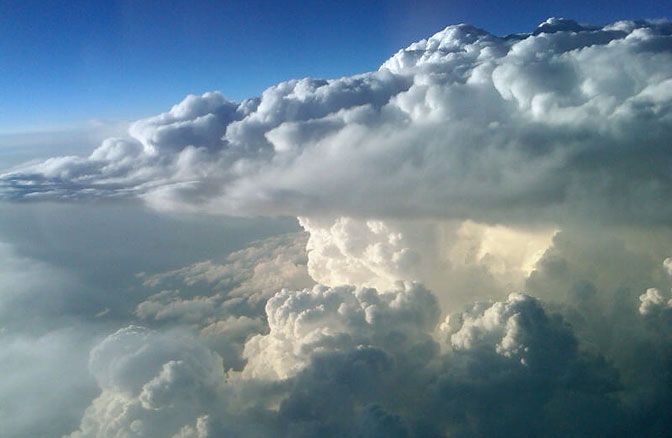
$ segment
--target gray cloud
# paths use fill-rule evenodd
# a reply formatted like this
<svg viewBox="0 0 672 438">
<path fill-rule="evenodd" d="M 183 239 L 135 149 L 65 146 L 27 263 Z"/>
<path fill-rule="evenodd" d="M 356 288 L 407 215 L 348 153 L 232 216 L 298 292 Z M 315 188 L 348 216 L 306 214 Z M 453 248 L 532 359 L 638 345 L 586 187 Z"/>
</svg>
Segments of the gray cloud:
<svg viewBox="0 0 672 438">
<path fill-rule="evenodd" d="M 77 425 L 84 409 L 99 392 L 95 381 L 87 371 L 87 352 L 99 341 L 98 334 L 107 330 L 98 326 L 80 324 L 78 327 L 60 328 L 45 334 L 35 335 L 28 333 L 13 333 L 6 330 L 0 333 L 0 372 L 4 377 L 0 383 L 0 421 L 2 425 L 2 435 L 11 438 L 60 436 L 73 430 Z"/>
<path fill-rule="evenodd" d="M 258 242 L 219 261 L 201 262 L 164 273 L 141 276 L 148 290 L 170 287 L 169 292 L 138 299 L 134 315 L 151 328 L 134 325 L 117 330 L 108 325 L 93 331 L 113 333 L 102 340 L 51 342 L 53 352 L 36 342 L 28 358 L 6 347 L 10 369 L 16 376 L 46 376 L 42 365 L 34 362 L 33 373 L 17 374 L 12 364 L 36 356 L 48 358 L 49 363 L 76 371 L 75 382 L 61 381 L 63 398 L 68 400 L 71 416 L 56 415 L 52 404 L 13 420 L 17 436 L 35 430 L 47 436 L 58 426 L 45 427 L 47 417 L 59 419 L 59 430 L 77 437 L 142 436 L 210 437 L 223 435 L 246 436 L 500 436 L 513 433 L 559 436 L 634 433 L 650 437 L 668 427 L 664 413 L 672 404 L 666 389 L 670 341 L 664 319 L 641 315 L 638 308 L 643 287 L 669 288 L 668 272 L 660 257 L 670 241 L 663 232 L 603 230 L 599 233 L 565 230 L 558 234 L 528 278 L 527 290 L 546 301 L 518 293 L 487 301 L 479 292 L 471 295 L 476 302 L 461 310 L 448 306 L 445 319 L 435 295 L 418 284 L 406 282 L 384 291 L 362 286 L 319 286 L 280 290 L 279 284 L 306 281 L 305 233 L 284 235 Z M 94 380 L 79 388 L 76 381 L 85 373 L 80 355 L 93 343 L 88 366 Z M 7 406 L 13 409 L 28 400 L 25 393 Z M 231 298 L 242 298 L 246 305 L 225 306 Z M 3 396 L 16 393 L 16 385 L 13 390 L 3 386 Z M 75 420 L 89 402 L 77 428 Z M 373 228 L 394 234 L 401 229 Z M 614 309 L 603 303 L 621 300 Z"/>
</svg>

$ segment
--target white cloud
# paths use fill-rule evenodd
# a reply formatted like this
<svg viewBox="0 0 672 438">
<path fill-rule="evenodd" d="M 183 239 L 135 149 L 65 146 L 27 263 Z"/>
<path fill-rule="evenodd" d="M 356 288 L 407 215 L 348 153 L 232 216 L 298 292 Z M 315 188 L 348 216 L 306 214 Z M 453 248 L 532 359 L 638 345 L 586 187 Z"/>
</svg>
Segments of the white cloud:
<svg viewBox="0 0 672 438">
<path fill-rule="evenodd" d="M 73 433 L 71 437 L 154 436 L 171 436 L 187 425 L 193 423 L 214 407 L 224 375 L 221 358 L 189 337 L 178 333 L 159 333 L 137 326 L 129 326 L 118 331 L 105 339 L 90 352 L 90 369 L 102 391 L 85 412 L 79 430 Z"/>
<path fill-rule="evenodd" d="M 639 307 L 639 312 L 643 315 L 649 315 L 660 312 L 664 310 L 672 308 L 672 298 L 665 298 L 657 288 L 648 288 L 646 292 L 639 297 L 641 303 Z"/>
<path fill-rule="evenodd" d="M 316 352 L 343 351 L 373 343 L 385 345 L 388 349 L 404 349 L 426 339 L 427 333 L 431 332 L 436 324 L 439 314 L 434 296 L 420 285 L 400 284 L 397 289 L 386 293 L 380 293 L 373 289 L 344 286 L 331 288 L 319 286 L 301 291 L 282 290 L 267 302 L 266 311 L 270 330 L 268 334 L 254 336 L 245 344 L 244 357 L 248 360 L 242 375 L 253 378 L 283 379 L 294 375 L 309 364 L 312 357 Z"/>
<path fill-rule="evenodd" d="M 648 288 L 645 293 L 639 296 L 640 305 L 639 308 L 639 313 L 644 316 L 653 318 L 665 314 L 670 315 L 672 307 L 672 296 L 668 293 L 666 297 L 658 288 Z M 669 277 L 672 278 L 672 258 L 666 258 L 663 263 L 663 265 Z"/>
<path fill-rule="evenodd" d="M 310 234 L 307 246 L 309 272 L 318 283 L 333 286 L 348 284 L 373 287 L 383 290 L 393 288 L 397 282 L 405 280 L 419 281 L 434 291 L 445 308 L 454 309 L 478 299 L 506 296 L 509 292 L 521 290 L 527 277 L 536 263 L 550 246 L 556 230 L 552 228 L 525 229 L 479 224 L 470 221 L 410 220 L 369 220 L 341 217 L 334 219 L 300 218 L 300 223 Z"/>
<path fill-rule="evenodd" d="M 22 199 L 140 196 L 157 208 L 194 208 L 233 214 L 341 215 L 391 217 L 440 217 L 507 222 L 554 222 L 590 217 L 607 222 L 668 222 L 670 215 L 669 196 L 669 143 L 672 69 L 671 28 L 668 22 L 620 22 L 601 27 L 583 27 L 571 21 L 551 19 L 530 34 L 501 38 L 467 25 L 452 26 L 393 55 L 377 72 L 331 80 L 304 79 L 288 81 L 267 89 L 260 98 L 233 104 L 217 93 L 189 97 L 166 113 L 132 124 L 129 139 L 108 140 L 88 158 L 61 157 L 9 171 L 0 177 L 3 198 Z"/>
</svg>

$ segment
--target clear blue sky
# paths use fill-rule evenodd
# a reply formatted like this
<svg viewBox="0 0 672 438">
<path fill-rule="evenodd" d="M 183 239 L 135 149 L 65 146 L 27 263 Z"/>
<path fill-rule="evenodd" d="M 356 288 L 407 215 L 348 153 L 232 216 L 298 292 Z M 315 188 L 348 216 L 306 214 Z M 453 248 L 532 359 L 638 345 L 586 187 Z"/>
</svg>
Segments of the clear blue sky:
<svg viewBox="0 0 672 438">
<path fill-rule="evenodd" d="M 96 1 L 0 0 L 0 133 L 74 124 L 89 119 L 132 119 L 162 111 L 188 94 L 217 89 L 233 100 L 256 95 L 267 86 L 285 79 L 308 76 L 334 77 L 372 70 L 398 49 L 454 23 L 468 22 L 497 34 L 531 31 L 536 24 L 550 16 L 564 16 L 578 21 L 599 24 L 623 18 L 659 18 L 672 16 L 672 2 L 666 0 L 534 1 L 495 0 L 481 1 L 277 1 Z"/>
</svg>

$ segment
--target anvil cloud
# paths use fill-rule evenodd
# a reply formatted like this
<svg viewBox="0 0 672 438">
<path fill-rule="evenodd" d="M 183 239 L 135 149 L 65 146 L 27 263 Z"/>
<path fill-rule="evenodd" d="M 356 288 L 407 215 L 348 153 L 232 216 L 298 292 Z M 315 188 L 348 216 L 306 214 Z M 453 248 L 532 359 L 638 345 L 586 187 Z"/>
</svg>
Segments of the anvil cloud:
<svg viewBox="0 0 672 438">
<path fill-rule="evenodd" d="M 166 113 L 133 123 L 128 138 L 108 139 L 88 157 L 58 157 L 12 169 L 0 175 L 0 193 L 4 199 L 66 199 L 139 196 L 160 209 L 201 209 L 225 214 L 311 216 L 328 214 L 387 217 L 436 217 L 515 222 L 556 222 L 589 217 L 612 223 L 668 223 L 672 212 L 668 200 L 672 193 L 670 139 L 672 124 L 672 25 L 668 22 L 618 22 L 601 27 L 581 26 L 570 20 L 549 19 L 532 33 L 499 37 L 469 25 L 454 25 L 395 54 L 375 72 L 332 80 L 304 79 L 287 81 L 267 89 L 260 97 L 233 104 L 216 91 L 186 98 Z"/>
</svg>

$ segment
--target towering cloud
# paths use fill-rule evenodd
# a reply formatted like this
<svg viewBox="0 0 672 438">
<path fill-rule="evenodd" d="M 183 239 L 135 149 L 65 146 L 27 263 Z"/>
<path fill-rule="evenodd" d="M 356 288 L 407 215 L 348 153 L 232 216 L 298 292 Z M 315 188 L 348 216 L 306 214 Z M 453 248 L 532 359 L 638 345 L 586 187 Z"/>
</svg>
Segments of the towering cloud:
<svg viewBox="0 0 672 438">
<path fill-rule="evenodd" d="M 397 282 L 407 280 L 422 282 L 437 294 L 442 304 L 453 307 L 469 303 L 476 297 L 506 296 L 507 290 L 519 290 L 535 264 L 549 247 L 556 230 L 551 228 L 531 229 L 512 228 L 504 226 L 487 226 L 469 221 L 407 220 L 364 220 L 347 217 L 340 217 L 335 219 L 319 219 L 300 218 L 300 223 L 310 235 L 307 246 L 309 274 L 319 283 L 333 286 L 348 284 L 377 287 L 382 290 L 392 289 Z"/>
<path fill-rule="evenodd" d="M 251 216 L 295 215 L 304 231 L 257 242 L 220 260 L 206 260 L 168 271 L 137 274 L 136 293 L 127 293 L 128 316 L 92 348 L 87 366 L 99 389 L 71 437 L 290 437 L 577 436 L 659 436 L 670 429 L 672 355 L 670 279 L 672 168 L 672 24 L 665 21 L 618 22 L 599 27 L 551 18 L 530 33 L 500 37 L 468 25 L 454 25 L 393 55 L 375 72 L 332 80 L 300 79 L 273 85 L 259 97 L 235 104 L 216 92 L 186 98 L 167 112 L 132 124 L 127 137 L 107 139 L 87 157 L 65 156 L 18 166 L 0 173 L 0 198 L 14 202 L 138 198 L 157 209 Z M 24 298 L 10 295 L 0 302 L 3 315 Z"/>
</svg>

